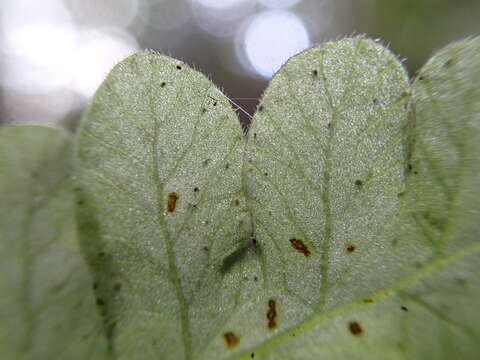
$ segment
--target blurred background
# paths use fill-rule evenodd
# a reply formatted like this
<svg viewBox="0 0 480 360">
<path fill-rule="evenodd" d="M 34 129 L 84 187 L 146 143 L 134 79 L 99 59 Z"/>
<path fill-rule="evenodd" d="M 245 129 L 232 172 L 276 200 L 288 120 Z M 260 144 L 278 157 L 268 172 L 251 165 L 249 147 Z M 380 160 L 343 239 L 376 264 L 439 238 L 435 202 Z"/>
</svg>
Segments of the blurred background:
<svg viewBox="0 0 480 360">
<path fill-rule="evenodd" d="M 258 100 L 272 75 L 289 57 L 308 47 L 346 35 L 363 34 L 380 39 L 404 59 L 411 75 L 425 62 L 434 50 L 462 37 L 480 34 L 480 0 L 207 0 L 0 0 L 0 123 L 41 123 L 74 129 L 95 90 L 115 63 L 135 52 L 147 48 L 181 59 L 204 73 L 234 101 L 249 113 L 253 113 Z M 249 116 L 239 113 L 243 121 L 247 121 Z"/>
</svg>

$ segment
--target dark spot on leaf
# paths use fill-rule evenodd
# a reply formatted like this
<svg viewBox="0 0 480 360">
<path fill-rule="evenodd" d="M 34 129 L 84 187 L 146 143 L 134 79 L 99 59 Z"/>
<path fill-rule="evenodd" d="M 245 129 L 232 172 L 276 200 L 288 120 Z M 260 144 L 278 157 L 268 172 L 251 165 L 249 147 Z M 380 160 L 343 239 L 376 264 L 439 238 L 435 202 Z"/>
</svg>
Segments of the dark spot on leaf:
<svg viewBox="0 0 480 360">
<path fill-rule="evenodd" d="M 392 241 L 392 245 L 395 246 L 397 246 L 398 242 L 398 239 L 396 238 L 395 237 Z"/>
<path fill-rule="evenodd" d="M 81 191 L 81 188 L 77 187 L 76 186 L 73 190 L 77 192 Z"/>
<path fill-rule="evenodd" d="M 172 192 L 168 194 L 167 205 L 167 212 L 173 212 L 175 211 L 177 202 L 179 197 L 177 193 L 173 192 Z"/>
<path fill-rule="evenodd" d="M 317 76 L 318 76 L 318 70 L 314 70 L 313 69 L 312 74 L 314 77 Z"/>
<path fill-rule="evenodd" d="M 378 99 L 376 98 L 375 97 L 372 101 L 372 102 L 374 105 L 378 104 Z"/>
<path fill-rule="evenodd" d="M 166 83 L 167 82 L 162 82 L 160 85 L 161 88 L 165 87 Z"/>
<path fill-rule="evenodd" d="M 266 172 L 263 173 L 265 174 L 263 175 L 268 176 L 268 173 Z"/>
<path fill-rule="evenodd" d="M 105 252 L 100 252 L 96 255 L 98 255 L 98 257 L 104 257 L 105 256 Z"/>
<path fill-rule="evenodd" d="M 201 112 L 202 110 L 202 114 L 206 113 L 207 109 L 206 108 L 202 108 Z"/>
<path fill-rule="evenodd" d="M 122 284 L 118 282 L 114 284 L 114 290 L 115 292 L 119 292 L 121 290 L 122 286 Z"/>
<path fill-rule="evenodd" d="M 268 313 L 267 311 L 268 327 L 269 329 L 273 329 L 276 328 L 277 325 L 276 320 L 277 317 L 276 304 L 275 300 L 271 299 L 269 300 L 268 301 Z"/>
<path fill-rule="evenodd" d="M 303 254 L 307 257 L 310 255 L 310 252 L 307 247 L 303 242 L 302 240 L 295 238 L 290 239 L 291 246 L 298 251 Z"/>
<path fill-rule="evenodd" d="M 330 129 L 331 129 L 331 122 L 328 122 L 327 124 L 327 128 Z"/>
<path fill-rule="evenodd" d="M 255 356 L 255 354 L 253 353 L 251 353 L 250 357 L 253 359 Z"/>
<path fill-rule="evenodd" d="M 104 306 L 105 304 L 104 300 L 100 298 L 99 297 L 96 301 L 96 304 L 100 306 Z"/>
<path fill-rule="evenodd" d="M 209 158 L 207 159 L 205 159 L 203 163 L 204 166 L 208 166 L 208 165 L 211 161 L 211 159 Z"/>
<path fill-rule="evenodd" d="M 413 166 L 410 164 L 408 164 L 407 167 L 408 170 L 412 170 Z"/>
<path fill-rule="evenodd" d="M 239 339 L 233 332 L 229 331 L 224 334 L 224 337 L 228 347 L 231 348 L 235 347 L 239 343 Z"/>
<path fill-rule="evenodd" d="M 466 280 L 462 278 L 457 278 L 455 279 L 460 286 L 464 286 L 466 284 Z"/>
<path fill-rule="evenodd" d="M 175 67 L 179 70 L 180 70 L 183 68 L 179 65 L 178 65 Z"/>
<path fill-rule="evenodd" d="M 347 252 L 351 253 L 355 251 L 356 247 L 354 244 L 348 244 L 346 248 Z"/>
<path fill-rule="evenodd" d="M 203 249 L 205 251 L 209 251 L 209 248 L 206 246 L 204 246 Z"/>
<path fill-rule="evenodd" d="M 421 76 L 417 79 L 421 80 L 424 80 L 424 76 Z"/>
<path fill-rule="evenodd" d="M 418 175 L 418 171 L 414 171 L 414 174 L 417 175 Z"/>
<path fill-rule="evenodd" d="M 408 308 L 404 306 L 399 307 L 402 309 L 400 310 L 407 311 L 408 311 Z"/>
<path fill-rule="evenodd" d="M 227 163 L 225 165 L 225 169 L 229 169 L 230 165 L 231 164 Z"/>
<path fill-rule="evenodd" d="M 235 202 L 234 202 L 237 207 L 240 203 L 241 202 L 237 199 L 235 199 Z"/>
<path fill-rule="evenodd" d="M 359 323 L 354 321 L 349 323 L 349 329 L 352 334 L 356 336 L 359 336 L 363 331 Z"/>
<path fill-rule="evenodd" d="M 444 67 L 449 67 L 455 64 L 456 62 L 457 61 L 453 58 L 448 59 L 444 64 Z"/>
<path fill-rule="evenodd" d="M 84 203 L 84 200 L 78 200 L 77 203 L 77 205 L 81 206 L 84 205 L 85 201 Z"/>
<path fill-rule="evenodd" d="M 364 183 L 360 180 L 357 180 L 356 179 L 355 184 L 357 187 L 361 187 L 363 184 Z"/>
<path fill-rule="evenodd" d="M 398 198 L 400 198 L 404 196 L 404 192 L 402 191 L 403 192 L 399 192 L 397 195 Z"/>
<path fill-rule="evenodd" d="M 213 106 L 215 107 L 217 105 L 217 101 L 214 101 Z"/>
<path fill-rule="evenodd" d="M 257 134 L 256 133 L 253 134 L 254 138 L 255 140 L 257 136 Z"/>
<path fill-rule="evenodd" d="M 260 105 L 258 109 L 259 112 L 263 111 L 264 108 L 263 105 Z"/>
<path fill-rule="evenodd" d="M 93 284 L 93 288 L 94 290 L 98 289 L 98 283 L 94 282 Z"/>
<path fill-rule="evenodd" d="M 250 242 L 251 242 L 253 246 L 256 246 L 257 245 L 257 241 L 256 237 L 252 236 L 251 235 Z"/>
<path fill-rule="evenodd" d="M 373 299 L 365 298 L 367 299 L 363 299 L 363 303 L 368 304 L 373 303 Z"/>
<path fill-rule="evenodd" d="M 198 186 L 197 188 L 196 186 L 194 189 L 194 192 L 198 192 L 199 190 Z"/>
<path fill-rule="evenodd" d="M 254 276 L 254 281 L 258 281 L 258 277 L 256 276 Z"/>
</svg>

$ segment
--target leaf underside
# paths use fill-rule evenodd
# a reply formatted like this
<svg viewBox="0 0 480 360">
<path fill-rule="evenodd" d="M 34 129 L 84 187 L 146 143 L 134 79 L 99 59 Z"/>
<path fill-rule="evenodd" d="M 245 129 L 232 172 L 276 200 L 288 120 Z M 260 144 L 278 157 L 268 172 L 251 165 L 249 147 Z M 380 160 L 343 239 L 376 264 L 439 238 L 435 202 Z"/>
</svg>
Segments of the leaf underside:
<svg viewBox="0 0 480 360">
<path fill-rule="evenodd" d="M 467 40 L 442 49 L 420 72 L 412 86 L 400 61 L 380 44 L 358 36 L 323 45 L 294 56 L 277 72 L 264 94 L 246 140 L 227 98 L 206 78 L 180 61 L 146 52 L 132 56 L 115 67 L 98 91 L 84 118 L 76 144 L 76 169 L 80 243 L 96 279 L 111 355 L 118 359 L 175 359 L 250 358 L 273 359 L 350 358 L 371 359 L 475 357 L 479 350 L 480 331 L 474 309 L 480 302 L 474 268 L 478 258 L 479 203 L 480 89 L 479 39 Z"/>
<path fill-rule="evenodd" d="M 74 199 L 69 175 L 71 166 L 71 141 L 59 130 L 36 126 L 5 126 L 0 128 L 0 258 L 0 359 L 105 359 L 105 342 L 102 342 L 100 317 L 97 312 L 91 288 L 92 282 L 91 277 L 78 249 L 74 212 Z"/>
</svg>

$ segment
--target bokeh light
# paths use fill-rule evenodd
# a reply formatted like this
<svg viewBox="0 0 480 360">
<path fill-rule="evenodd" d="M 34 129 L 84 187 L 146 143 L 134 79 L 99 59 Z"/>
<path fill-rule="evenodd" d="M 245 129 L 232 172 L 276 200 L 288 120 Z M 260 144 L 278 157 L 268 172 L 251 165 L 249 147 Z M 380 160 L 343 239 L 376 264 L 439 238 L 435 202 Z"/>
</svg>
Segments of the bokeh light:
<svg viewBox="0 0 480 360">
<path fill-rule="evenodd" d="M 87 98 L 91 97 L 97 88 L 104 79 L 113 66 L 120 61 L 138 50 L 138 46 L 134 38 L 120 29 L 104 29 L 102 30 L 92 30 L 81 34 L 76 51 L 74 62 L 73 84 L 73 88 Z"/>
<path fill-rule="evenodd" d="M 286 8 L 291 7 L 299 3 L 302 0 L 258 0 L 258 2 L 262 5 L 266 7 L 273 8 Z"/>
<path fill-rule="evenodd" d="M 288 58 L 310 46 L 310 37 L 305 25 L 301 19 L 291 12 L 282 10 L 273 10 L 263 12 L 252 18 L 246 26 L 242 37 L 240 37 L 242 51 L 238 55 L 244 56 L 253 70 L 259 75 L 266 78 L 270 78 L 283 64 Z"/>
<path fill-rule="evenodd" d="M 227 37 L 232 36 L 237 32 L 243 21 L 247 17 L 255 10 L 255 0 L 225 0 L 221 1 L 213 0 L 191 0 L 194 15 L 199 27 L 204 31 L 211 35 L 218 37 Z"/>
</svg>

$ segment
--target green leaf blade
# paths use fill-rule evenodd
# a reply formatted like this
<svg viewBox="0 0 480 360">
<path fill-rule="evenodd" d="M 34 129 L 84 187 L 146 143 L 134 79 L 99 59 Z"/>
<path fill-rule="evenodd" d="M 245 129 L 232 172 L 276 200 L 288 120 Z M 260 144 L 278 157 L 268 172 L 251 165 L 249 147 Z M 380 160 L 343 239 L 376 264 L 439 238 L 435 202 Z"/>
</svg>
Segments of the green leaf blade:
<svg viewBox="0 0 480 360">
<path fill-rule="evenodd" d="M 376 267 L 383 266 L 369 254 L 386 257 L 385 243 L 394 241 L 383 226 L 390 223 L 398 210 L 398 195 L 404 187 L 404 169 L 408 150 L 405 142 L 408 123 L 408 79 L 404 69 L 395 57 L 380 45 L 364 38 L 353 38 L 323 45 L 292 58 L 277 74 L 266 91 L 250 132 L 250 151 L 252 155 L 250 186 L 254 200 L 255 220 L 262 224 L 257 230 L 268 245 L 272 258 L 283 257 L 288 264 L 295 264 L 287 277 L 287 287 L 317 309 L 334 306 L 369 290 L 364 280 L 373 276 Z M 311 254 L 305 256 L 291 245 L 292 237 L 303 241 Z M 272 224 L 270 232 L 264 224 Z M 272 264 L 272 268 L 282 268 L 277 264 Z M 326 296 L 331 289 L 332 295 Z"/>
<path fill-rule="evenodd" d="M 7 359 L 37 359 L 41 358 L 102 359 L 106 348 L 101 336 L 101 321 L 94 302 L 91 278 L 80 254 L 77 243 L 73 193 L 69 177 L 71 165 L 71 141 L 59 130 L 34 126 L 0 127 L 0 205 L 0 253 L 2 257 L 0 268 L 0 314 L 2 319 L 0 327 L 0 357 Z"/>
<path fill-rule="evenodd" d="M 478 291 L 480 285 L 475 268 L 478 263 L 480 246 L 477 241 L 479 212 L 480 206 L 477 194 L 479 187 L 479 92 L 477 82 L 480 72 L 478 38 L 450 46 L 439 52 L 422 70 L 412 89 L 416 114 L 415 147 L 411 149 L 412 139 L 408 122 L 403 140 L 405 169 L 402 186 L 398 188 L 400 201 L 390 200 L 395 204 L 397 219 L 383 225 L 389 225 L 382 235 L 387 253 L 371 247 L 368 255 L 357 264 L 350 264 L 352 270 L 347 281 L 335 284 L 345 292 L 335 292 L 337 306 L 327 307 L 244 354 L 241 358 L 249 358 L 252 353 L 261 358 L 274 359 L 280 356 L 298 359 L 315 357 L 373 359 L 433 358 L 446 359 L 454 357 L 473 359 L 479 354 L 478 341 L 480 334 L 475 310 L 480 302 Z M 260 137 L 258 130 L 250 141 L 251 152 L 256 151 L 254 141 Z M 352 281 L 363 286 L 366 293 L 355 292 L 356 285 L 347 282 Z M 374 202 L 363 202 L 368 212 Z M 368 267 L 377 272 L 382 279 L 368 271 Z M 343 259 L 336 254 L 330 258 L 336 261 Z M 346 228 L 353 219 L 345 217 Z M 376 254 L 380 260 L 371 260 Z M 255 154 L 254 161 L 261 156 Z M 376 215 L 377 220 L 383 217 Z"/>
<path fill-rule="evenodd" d="M 201 351 L 215 333 L 221 341 L 218 345 L 223 350 L 227 348 L 221 332 L 216 334 L 237 300 L 243 277 L 231 275 L 242 271 L 248 250 L 239 252 L 230 265 L 222 261 L 251 236 L 250 223 L 243 194 L 240 175 L 244 143 L 241 127 L 226 97 L 205 77 L 181 62 L 151 53 L 138 53 L 117 65 L 97 93 L 86 115 L 78 138 L 76 160 L 78 181 L 85 204 L 79 209 L 84 250 L 99 282 L 114 354 L 121 359 L 157 359 L 159 352 L 172 359 L 183 358 L 188 359 Z M 121 284 L 121 292 L 111 290 L 115 283 Z"/>
</svg>

